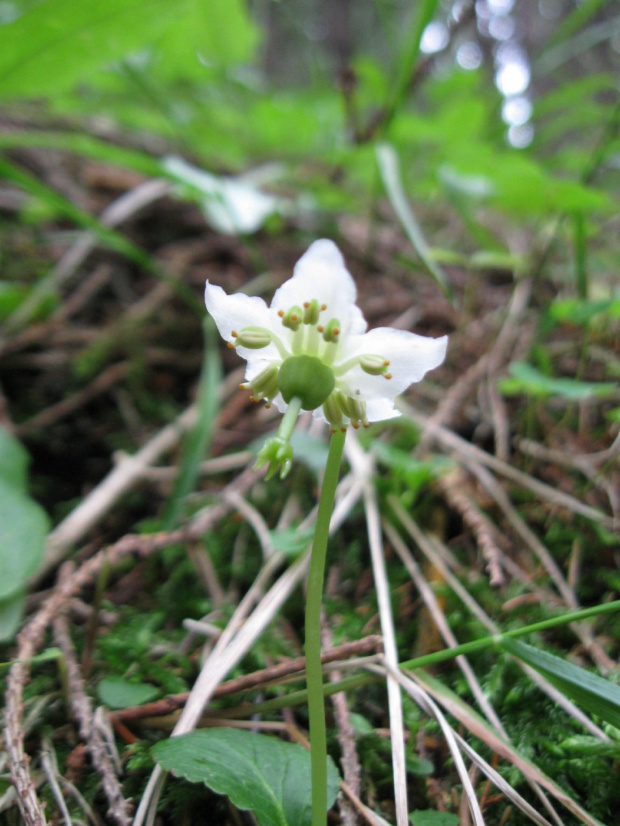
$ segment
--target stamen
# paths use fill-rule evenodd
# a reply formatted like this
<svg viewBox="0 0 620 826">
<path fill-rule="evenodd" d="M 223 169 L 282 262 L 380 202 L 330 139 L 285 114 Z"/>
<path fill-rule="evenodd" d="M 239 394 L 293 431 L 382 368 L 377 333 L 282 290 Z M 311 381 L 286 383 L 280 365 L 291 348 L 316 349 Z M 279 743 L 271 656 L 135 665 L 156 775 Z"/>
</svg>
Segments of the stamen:
<svg viewBox="0 0 620 826">
<path fill-rule="evenodd" d="M 341 330 L 340 322 L 336 319 L 331 319 L 325 327 L 322 332 L 323 338 L 326 342 L 337 343 Z"/>
</svg>

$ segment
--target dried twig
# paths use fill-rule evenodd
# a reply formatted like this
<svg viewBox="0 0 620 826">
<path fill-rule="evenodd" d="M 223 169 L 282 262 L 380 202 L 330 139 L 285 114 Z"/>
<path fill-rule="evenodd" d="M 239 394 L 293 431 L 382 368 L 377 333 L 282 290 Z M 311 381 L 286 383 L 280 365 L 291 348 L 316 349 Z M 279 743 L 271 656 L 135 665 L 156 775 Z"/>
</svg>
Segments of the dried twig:
<svg viewBox="0 0 620 826">
<path fill-rule="evenodd" d="M 504 584 L 504 576 L 501 564 L 502 555 L 495 538 L 495 529 L 493 525 L 464 491 L 464 473 L 458 469 L 456 471 L 442 475 L 439 480 L 439 484 L 450 505 L 460 514 L 463 520 L 473 533 L 484 558 L 490 575 L 490 584 L 495 587 Z"/>
<path fill-rule="evenodd" d="M 86 745 L 95 768 L 101 776 L 103 788 L 108 801 L 108 816 L 120 826 L 129 826 L 131 819 L 130 803 L 123 796 L 116 772 L 100 730 L 95 724 L 90 700 L 86 693 L 84 682 L 70 636 L 66 618 L 62 614 L 55 617 L 53 621 L 54 637 L 57 644 L 64 656 L 67 676 L 67 685 L 69 693 L 69 701 L 74 717 L 78 723 L 80 735 Z"/>
</svg>

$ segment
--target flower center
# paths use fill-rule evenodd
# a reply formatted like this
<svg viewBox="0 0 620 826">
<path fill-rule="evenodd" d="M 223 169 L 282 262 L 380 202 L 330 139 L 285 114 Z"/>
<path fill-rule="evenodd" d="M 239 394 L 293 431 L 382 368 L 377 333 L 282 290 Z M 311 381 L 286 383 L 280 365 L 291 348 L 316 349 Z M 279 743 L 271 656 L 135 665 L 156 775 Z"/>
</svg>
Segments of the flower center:
<svg viewBox="0 0 620 826">
<path fill-rule="evenodd" d="M 340 380 L 353 368 L 360 367 L 365 373 L 390 379 L 389 360 L 378 354 L 363 354 L 339 363 L 337 359 L 340 348 L 341 322 L 333 317 L 323 323 L 319 323 L 320 315 L 327 310 L 327 305 L 314 298 L 301 306 L 294 305 L 287 310 L 278 310 L 282 326 L 291 332 L 283 336 L 275 329 L 248 327 L 232 332 L 232 347 L 240 346 L 255 350 L 262 349 L 273 343 L 280 354 L 255 377 L 240 387 L 252 390 L 252 400 L 266 399 L 268 406 L 279 392 L 287 405 L 295 398 L 300 400 L 303 410 L 314 410 L 322 406 L 325 416 L 334 427 L 346 427 L 347 421 L 358 427 L 367 424 L 365 403 L 347 394 Z"/>
<path fill-rule="evenodd" d="M 331 394 L 335 386 L 335 379 L 333 371 L 317 357 L 306 355 L 288 357 L 282 364 L 279 371 L 277 380 L 279 389 L 285 402 L 289 403 L 294 398 L 300 399 L 302 408 L 306 410 L 313 410 L 321 406 Z"/>
</svg>

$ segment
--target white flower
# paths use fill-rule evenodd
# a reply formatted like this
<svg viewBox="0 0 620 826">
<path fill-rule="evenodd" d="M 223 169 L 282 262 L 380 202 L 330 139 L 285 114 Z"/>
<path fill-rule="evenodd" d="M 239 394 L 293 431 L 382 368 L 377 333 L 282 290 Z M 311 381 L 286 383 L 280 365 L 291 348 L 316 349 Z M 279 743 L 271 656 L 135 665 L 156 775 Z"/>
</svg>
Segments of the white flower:
<svg viewBox="0 0 620 826">
<path fill-rule="evenodd" d="M 241 294 L 228 295 L 219 287 L 207 282 L 205 294 L 206 305 L 222 336 L 247 362 L 244 388 L 251 389 L 253 400 L 264 399 L 284 413 L 294 400 L 297 409 L 313 410 L 314 417 L 328 422 L 334 430 L 392 418 L 400 414 L 394 407 L 394 398 L 444 360 L 448 337 L 434 339 L 391 328 L 377 328 L 368 332 L 362 313 L 355 303 L 357 289 L 336 245 L 327 239 L 313 243 L 296 265 L 293 276 L 276 291 L 270 308 L 262 299 Z"/>
</svg>

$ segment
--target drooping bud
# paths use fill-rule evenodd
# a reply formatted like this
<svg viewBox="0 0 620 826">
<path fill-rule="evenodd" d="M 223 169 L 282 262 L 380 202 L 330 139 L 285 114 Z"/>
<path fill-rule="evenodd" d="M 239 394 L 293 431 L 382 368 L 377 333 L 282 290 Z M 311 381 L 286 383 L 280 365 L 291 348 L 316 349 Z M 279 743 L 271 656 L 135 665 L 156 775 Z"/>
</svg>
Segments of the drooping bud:
<svg viewBox="0 0 620 826">
<path fill-rule="evenodd" d="M 289 403 L 294 397 L 301 400 L 302 410 L 313 410 L 321 406 L 329 396 L 335 385 L 335 379 L 331 368 L 314 356 L 300 355 L 286 358 L 280 368 L 278 375 L 278 386 L 285 402 Z"/>
<path fill-rule="evenodd" d="M 261 349 L 271 344 L 272 340 L 271 334 L 266 329 L 259 327 L 247 327 L 236 333 L 232 334 L 235 340 L 234 346 L 241 346 L 250 349 Z"/>
<path fill-rule="evenodd" d="M 277 436 L 267 440 L 258 455 L 253 469 L 258 469 L 268 463 L 267 479 L 271 478 L 280 469 L 280 478 L 284 479 L 291 470 L 294 456 L 292 447 L 287 440 Z"/>
</svg>

